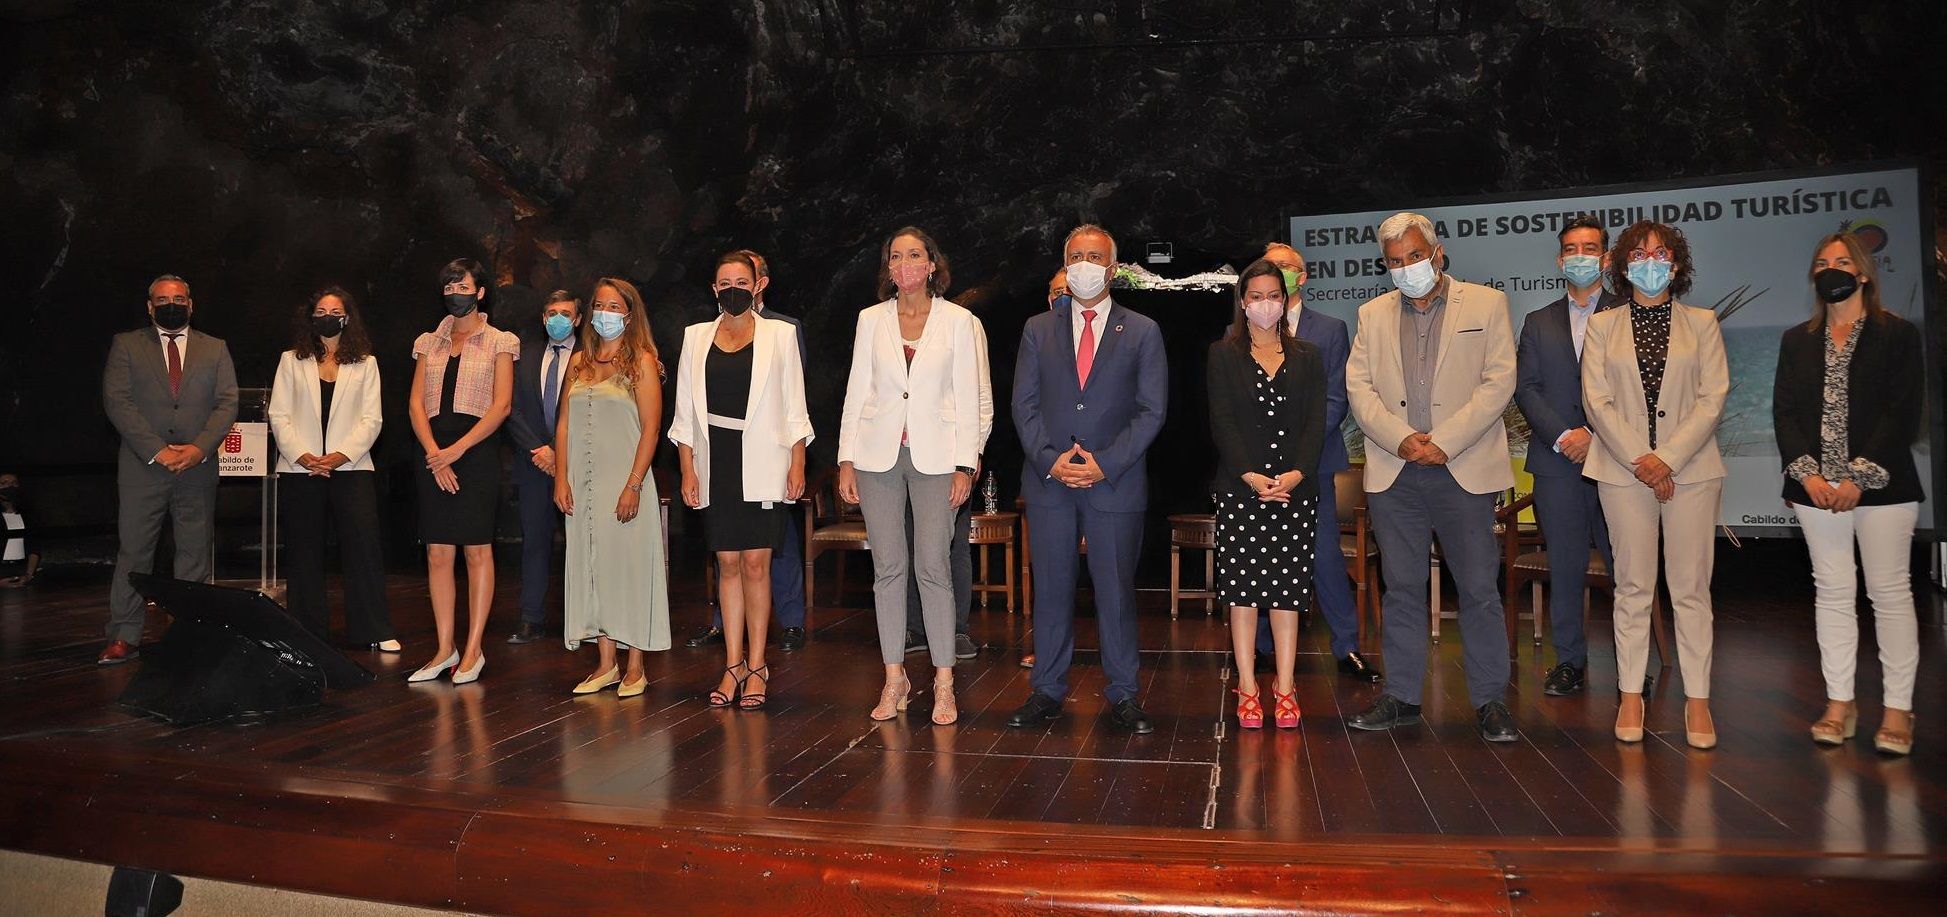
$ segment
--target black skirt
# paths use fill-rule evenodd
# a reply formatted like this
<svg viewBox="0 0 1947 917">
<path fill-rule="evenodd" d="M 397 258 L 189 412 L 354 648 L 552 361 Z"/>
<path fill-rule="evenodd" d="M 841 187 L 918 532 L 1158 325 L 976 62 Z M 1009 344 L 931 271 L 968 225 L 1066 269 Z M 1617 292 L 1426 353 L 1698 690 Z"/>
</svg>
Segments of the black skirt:
<svg viewBox="0 0 1947 917">
<path fill-rule="evenodd" d="M 420 540 L 427 544 L 472 545 L 491 544 L 494 538 L 496 515 L 500 501 L 501 469 L 496 441 L 491 438 L 474 446 L 452 468 L 459 481 L 459 492 L 450 494 L 439 488 L 431 472 L 422 465 L 418 471 L 418 511 Z M 480 419 L 471 415 L 446 412 L 429 419 L 429 425 L 435 442 L 443 449 L 461 439 Z"/>
<path fill-rule="evenodd" d="M 742 491 L 742 447 L 743 431 L 711 425 L 708 429 L 710 454 L 709 467 L 710 484 L 709 505 L 702 511 L 707 548 L 713 552 L 779 548 L 782 544 L 785 526 L 789 520 L 786 504 L 773 502 L 768 510 L 761 503 L 744 501 Z"/>
</svg>

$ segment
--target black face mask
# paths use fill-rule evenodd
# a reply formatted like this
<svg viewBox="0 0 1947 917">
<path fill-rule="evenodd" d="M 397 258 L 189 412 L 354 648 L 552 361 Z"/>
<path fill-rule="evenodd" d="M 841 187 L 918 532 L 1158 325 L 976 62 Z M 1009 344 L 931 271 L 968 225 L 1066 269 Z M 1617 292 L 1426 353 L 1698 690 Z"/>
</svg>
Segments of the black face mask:
<svg viewBox="0 0 1947 917">
<path fill-rule="evenodd" d="M 740 316 L 753 307 L 754 301 L 754 294 L 748 289 L 732 287 L 727 287 L 718 291 L 717 297 L 720 309 L 727 315 L 734 317 Z"/>
<path fill-rule="evenodd" d="M 314 315 L 311 319 L 311 326 L 314 333 L 321 338 L 327 338 L 336 336 L 341 333 L 348 321 L 345 316 L 333 315 Z"/>
<path fill-rule="evenodd" d="M 176 303 L 163 303 L 155 306 L 152 314 L 153 320 L 158 327 L 168 331 L 176 331 L 186 326 L 190 318 L 190 310 L 187 305 Z"/>
<path fill-rule="evenodd" d="M 474 293 L 446 293 L 443 298 L 445 308 L 448 313 L 456 318 L 465 316 L 475 310 L 479 303 L 479 297 Z"/>
<path fill-rule="evenodd" d="M 1839 268 L 1827 268 L 1814 273 L 1813 280 L 1816 292 L 1823 303 L 1836 304 L 1850 298 L 1858 289 L 1860 285 L 1856 275 Z"/>
</svg>

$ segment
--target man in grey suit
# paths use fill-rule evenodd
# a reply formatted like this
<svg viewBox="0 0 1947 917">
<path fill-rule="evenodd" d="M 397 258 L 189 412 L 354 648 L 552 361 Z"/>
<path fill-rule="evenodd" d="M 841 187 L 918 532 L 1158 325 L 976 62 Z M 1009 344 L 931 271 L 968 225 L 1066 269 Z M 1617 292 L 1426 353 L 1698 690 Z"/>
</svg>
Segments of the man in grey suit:
<svg viewBox="0 0 1947 917">
<path fill-rule="evenodd" d="M 97 661 L 102 665 L 118 665 L 136 657 L 144 623 L 144 601 L 129 582 L 129 573 L 151 573 L 163 519 L 171 519 L 175 546 L 174 577 L 205 582 L 212 578 L 213 521 L 219 470 L 213 458 L 235 420 L 238 395 L 232 360 L 224 341 L 188 328 L 194 307 L 189 285 L 178 276 L 164 274 L 149 285 L 147 308 L 152 325 L 115 336 L 103 375 L 103 408 L 121 438 L 118 473 L 118 552 L 109 598 L 108 645 Z"/>
<path fill-rule="evenodd" d="M 1608 233 L 1598 218 L 1583 214 L 1558 232 L 1558 265 L 1568 286 L 1564 296 L 1528 315 L 1518 340 L 1516 399 L 1532 433 L 1525 466 L 1534 479 L 1535 512 L 1545 538 L 1549 569 L 1551 627 L 1557 662 L 1544 679 L 1544 694 L 1561 697 L 1582 691 L 1585 683 L 1586 653 L 1582 600 L 1591 545 L 1600 551 L 1606 565 L 1612 561 L 1611 545 L 1595 482 L 1582 476 L 1593 438 L 1582 400 L 1581 359 L 1585 330 L 1592 315 L 1616 306 L 1622 299 L 1602 289 L 1602 257 L 1608 246 Z"/>
<path fill-rule="evenodd" d="M 1368 731 L 1418 723 L 1429 645 L 1427 564 L 1435 534 L 1457 585 L 1468 694 L 1483 739 L 1493 742 L 1516 742 L 1519 733 L 1504 699 L 1510 670 L 1497 577 L 1499 554 L 1493 528 L 1496 497 L 1514 484 L 1503 414 L 1512 394 L 1517 360 L 1505 294 L 1444 275 L 1444 252 L 1431 221 L 1421 214 L 1399 213 L 1382 222 L 1378 231 L 1384 261 L 1398 289 L 1363 304 L 1346 372 L 1348 403 L 1365 436 L 1365 483 L 1387 589 L 1384 598 L 1384 651 L 1389 670 L 1385 694 L 1347 724 Z"/>
</svg>

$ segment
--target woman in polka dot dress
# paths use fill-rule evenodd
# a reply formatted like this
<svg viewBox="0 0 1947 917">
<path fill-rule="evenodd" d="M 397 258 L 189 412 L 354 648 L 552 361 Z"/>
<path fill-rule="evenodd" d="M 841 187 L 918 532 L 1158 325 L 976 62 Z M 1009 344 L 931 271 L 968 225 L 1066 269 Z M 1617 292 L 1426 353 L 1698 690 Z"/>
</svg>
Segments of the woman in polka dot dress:
<svg viewBox="0 0 1947 917">
<path fill-rule="evenodd" d="M 1285 322 L 1284 284 L 1277 266 L 1261 259 L 1248 266 L 1238 279 L 1231 327 L 1225 337 L 1210 346 L 1207 362 L 1210 425 L 1218 452 L 1216 528 L 1218 594 L 1228 610 L 1238 673 L 1238 720 L 1243 728 L 1262 728 L 1264 715 L 1253 663 L 1259 609 L 1271 614 L 1276 666 L 1274 723 L 1280 728 L 1296 728 L 1300 716 L 1294 681 L 1299 611 L 1310 603 L 1317 483 L 1304 469 L 1316 469 L 1324 438 L 1325 377 L 1318 349 L 1289 335 Z"/>
</svg>

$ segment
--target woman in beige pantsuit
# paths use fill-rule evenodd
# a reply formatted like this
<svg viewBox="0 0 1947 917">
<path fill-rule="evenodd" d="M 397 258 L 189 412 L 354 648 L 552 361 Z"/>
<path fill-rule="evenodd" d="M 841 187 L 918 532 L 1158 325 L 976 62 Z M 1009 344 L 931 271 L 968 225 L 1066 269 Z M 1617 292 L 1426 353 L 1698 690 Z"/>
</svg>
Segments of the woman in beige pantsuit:
<svg viewBox="0 0 1947 917">
<path fill-rule="evenodd" d="M 1724 467 L 1715 435 L 1729 387 L 1728 364 L 1715 312 L 1676 301 L 1690 288 L 1692 265 L 1688 244 L 1679 229 L 1643 220 L 1623 231 L 1608 256 L 1611 284 L 1630 304 L 1591 316 L 1586 332 L 1582 368 L 1584 402 L 1595 434 L 1583 474 L 1596 481 L 1613 542 L 1615 567 L 1614 628 L 1621 699 L 1614 731 L 1621 742 L 1642 741 L 1645 715 L 1643 693 L 1658 565 L 1658 533 L 1663 535 L 1663 564 L 1674 610 L 1679 662 L 1687 698 L 1684 715 L 1686 739 L 1695 748 L 1715 747 L 1716 733 L 1708 705 L 1713 634 L 1710 582 Z"/>
</svg>

